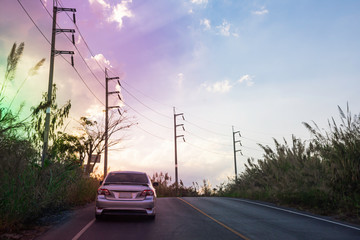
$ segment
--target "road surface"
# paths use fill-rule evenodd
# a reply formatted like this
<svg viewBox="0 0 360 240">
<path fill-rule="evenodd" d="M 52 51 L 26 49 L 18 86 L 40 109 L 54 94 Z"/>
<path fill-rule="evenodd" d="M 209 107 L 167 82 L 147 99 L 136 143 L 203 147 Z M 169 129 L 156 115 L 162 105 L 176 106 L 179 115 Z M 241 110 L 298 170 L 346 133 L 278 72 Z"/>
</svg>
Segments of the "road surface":
<svg viewBox="0 0 360 240">
<path fill-rule="evenodd" d="M 215 239 L 244 239 L 248 240 L 267 239 L 289 239 L 360 239 L 360 227 L 301 212 L 278 207 L 268 204 L 233 198 L 188 198 L 184 198 L 158 198 L 156 219 L 152 220 L 141 217 L 109 217 L 97 222 L 94 218 L 94 206 L 89 206 L 75 212 L 69 220 L 59 225 L 55 226 L 37 239 L 41 240 L 50 239 L 56 240 L 73 239 L 89 240 L 96 239 L 158 239 L 169 239 L 173 240 L 182 239 L 210 240 Z"/>
</svg>

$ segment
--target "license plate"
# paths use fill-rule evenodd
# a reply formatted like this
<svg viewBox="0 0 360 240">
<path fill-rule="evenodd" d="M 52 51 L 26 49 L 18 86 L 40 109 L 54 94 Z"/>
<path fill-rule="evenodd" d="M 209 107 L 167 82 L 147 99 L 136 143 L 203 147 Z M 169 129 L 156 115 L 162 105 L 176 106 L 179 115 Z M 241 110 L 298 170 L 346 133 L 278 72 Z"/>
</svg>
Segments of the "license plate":
<svg viewBox="0 0 360 240">
<path fill-rule="evenodd" d="M 130 192 L 119 192 L 119 198 L 132 198 L 132 193 Z"/>
</svg>

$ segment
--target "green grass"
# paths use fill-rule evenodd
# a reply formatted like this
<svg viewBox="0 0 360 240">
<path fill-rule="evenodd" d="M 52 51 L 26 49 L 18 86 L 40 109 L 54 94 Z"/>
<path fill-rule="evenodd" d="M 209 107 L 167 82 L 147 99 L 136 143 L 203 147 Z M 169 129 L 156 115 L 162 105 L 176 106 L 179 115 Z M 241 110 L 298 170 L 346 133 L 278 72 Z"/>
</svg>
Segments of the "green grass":
<svg viewBox="0 0 360 240">
<path fill-rule="evenodd" d="M 69 165 L 58 163 L 50 163 L 46 167 L 42 168 L 30 161 L 36 158 L 36 154 L 31 151 L 31 144 L 23 140 L 17 139 L 6 140 L 4 138 L 0 140 L 8 142 L 0 148 L 0 231 L 13 231 L 19 229 L 25 224 L 50 212 L 54 212 L 90 202 L 95 199 L 96 191 L 99 183 L 98 180 L 84 175 L 80 167 L 73 165 Z M 18 148 L 27 148 L 28 151 L 22 151 Z"/>
<path fill-rule="evenodd" d="M 260 145 L 264 151 L 263 158 L 258 160 L 249 159 L 244 172 L 238 176 L 237 181 L 233 180 L 221 186 L 218 194 L 222 196 L 237 197 L 267 201 L 314 211 L 321 214 L 351 216 L 359 220 L 360 204 L 360 118 L 356 115 L 352 116 L 348 108 L 346 116 L 339 107 L 341 123 L 337 124 L 333 118 L 329 123 L 329 130 L 325 132 L 319 129 L 315 123 L 313 128 L 310 124 L 304 123 L 314 137 L 309 143 L 293 137 L 291 145 L 286 142 L 282 144 L 275 140 L 275 149 Z"/>
</svg>

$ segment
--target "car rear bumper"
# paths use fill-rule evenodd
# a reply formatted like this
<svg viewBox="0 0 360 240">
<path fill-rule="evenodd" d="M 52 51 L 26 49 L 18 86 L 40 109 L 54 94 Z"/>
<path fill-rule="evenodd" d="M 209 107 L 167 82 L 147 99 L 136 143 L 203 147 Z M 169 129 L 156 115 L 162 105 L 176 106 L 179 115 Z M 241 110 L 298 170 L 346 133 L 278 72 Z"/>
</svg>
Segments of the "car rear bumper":
<svg viewBox="0 0 360 240">
<path fill-rule="evenodd" d="M 108 200 L 102 196 L 98 196 L 96 201 L 95 214 L 98 215 L 144 215 L 155 216 L 155 200 L 153 197 L 142 200 Z"/>
</svg>

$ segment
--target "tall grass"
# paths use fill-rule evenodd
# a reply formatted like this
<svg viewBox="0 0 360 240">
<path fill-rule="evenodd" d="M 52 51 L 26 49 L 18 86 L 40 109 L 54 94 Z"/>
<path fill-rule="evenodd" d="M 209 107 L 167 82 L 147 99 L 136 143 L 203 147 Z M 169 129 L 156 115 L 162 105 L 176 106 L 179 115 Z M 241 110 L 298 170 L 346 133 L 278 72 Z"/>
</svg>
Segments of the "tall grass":
<svg viewBox="0 0 360 240">
<path fill-rule="evenodd" d="M 42 141 L 43 124 L 40 120 L 37 124 L 30 125 L 25 119 L 20 121 L 19 116 L 23 106 L 21 104 L 18 111 L 12 111 L 12 105 L 24 83 L 29 77 L 34 76 L 43 64 L 45 60 L 40 60 L 30 71 L 11 100 L 10 98 L 10 104 L 6 104 L 6 94 L 7 86 L 14 81 L 16 69 L 24 49 L 24 42 L 19 45 L 15 43 L 7 59 L 7 65 L 5 71 L 5 75 L 0 84 L 0 231 L 13 231 L 19 228 L 24 224 L 46 214 L 70 207 L 86 203 L 95 199 L 96 192 L 98 185 L 98 180 L 84 175 L 77 161 L 72 161 L 68 158 L 63 161 L 58 161 L 59 157 L 54 154 L 51 159 L 47 159 L 45 167 L 39 167 L 41 147 L 42 143 L 36 144 L 36 142 L 25 138 L 26 133 L 38 133 L 40 141 Z M 63 120 L 67 117 L 71 105 L 67 104 L 64 108 L 57 109 L 56 98 L 53 93 L 52 106 L 55 109 L 51 123 L 52 132 L 63 125 Z M 45 114 L 45 110 L 41 113 L 41 108 L 37 107 L 33 112 L 33 116 L 37 119 L 42 119 Z M 69 156 L 76 155 L 73 151 Z M 45 103 L 40 103 L 40 106 L 45 106 Z"/>
<path fill-rule="evenodd" d="M 198 196 L 198 194 L 197 189 L 193 186 L 188 187 L 184 186 L 184 185 L 181 179 L 178 186 L 178 190 L 176 189 L 176 185 L 175 183 L 171 183 L 171 178 L 168 173 L 159 172 L 161 173 L 156 173 L 151 177 L 151 181 L 153 182 L 157 182 L 159 184 L 156 188 L 156 192 L 158 197 L 175 197 L 179 196 L 183 197 L 194 196 Z"/>
<path fill-rule="evenodd" d="M 238 176 L 237 181 L 233 180 L 227 184 L 223 184 L 218 191 L 220 195 L 246 198 L 269 201 L 315 210 L 317 212 L 327 214 L 345 214 L 358 216 L 360 208 L 360 116 L 352 116 L 348 108 L 347 115 L 339 108 L 341 123 L 337 124 L 333 118 L 329 123 L 329 131 L 324 131 L 319 129 L 315 123 L 311 124 L 304 123 L 305 127 L 310 130 L 314 137 L 309 143 L 293 137 L 290 145 L 286 141 L 282 144 L 275 140 L 275 149 L 260 145 L 264 151 L 263 159 L 259 159 L 256 163 L 255 159 L 249 159 L 244 172 Z"/>
<path fill-rule="evenodd" d="M 70 207 L 83 204 L 94 200 L 98 183 L 97 179 L 86 177 L 78 166 L 56 163 L 52 163 L 43 168 L 39 167 L 34 161 L 37 157 L 36 153 L 29 142 L 19 139 L 7 139 L 1 138 L 2 143 L 7 142 L 5 145 L 1 145 L 0 152 L 0 231 L 9 231 L 18 229 L 24 224 L 46 214 L 52 213 Z"/>
</svg>

